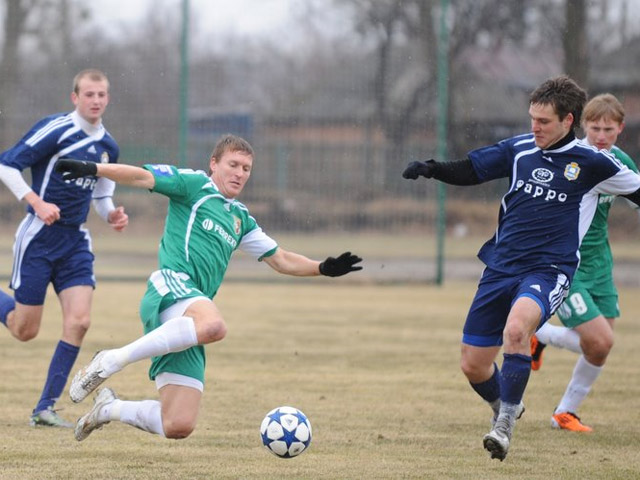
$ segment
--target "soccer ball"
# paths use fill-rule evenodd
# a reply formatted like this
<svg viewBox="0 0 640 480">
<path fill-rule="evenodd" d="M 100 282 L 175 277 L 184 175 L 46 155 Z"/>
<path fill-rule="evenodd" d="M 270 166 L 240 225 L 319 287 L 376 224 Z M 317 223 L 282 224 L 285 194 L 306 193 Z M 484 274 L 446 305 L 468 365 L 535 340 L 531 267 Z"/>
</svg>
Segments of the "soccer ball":
<svg viewBox="0 0 640 480">
<path fill-rule="evenodd" d="M 293 407 L 283 406 L 269 411 L 262 422 L 260 428 L 263 445 L 272 453 L 281 458 L 291 458 L 300 454 L 308 448 L 312 438 L 312 430 L 311 425 L 304 413 Z"/>
</svg>

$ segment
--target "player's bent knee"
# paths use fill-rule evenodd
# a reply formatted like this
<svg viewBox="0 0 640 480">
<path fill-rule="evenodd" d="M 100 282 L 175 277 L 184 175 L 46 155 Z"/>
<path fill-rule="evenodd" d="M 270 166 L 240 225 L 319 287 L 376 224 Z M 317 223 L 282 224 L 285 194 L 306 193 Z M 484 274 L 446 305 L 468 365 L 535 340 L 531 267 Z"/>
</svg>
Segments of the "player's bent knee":
<svg viewBox="0 0 640 480">
<path fill-rule="evenodd" d="M 596 347 L 598 352 L 604 355 L 608 355 L 612 348 L 614 342 L 612 337 L 608 337 L 610 338 L 601 338 L 597 343 L 597 347 Z"/>
<path fill-rule="evenodd" d="M 477 380 L 486 376 L 485 368 L 481 365 L 468 359 L 463 357 L 460 362 L 460 367 L 463 373 L 467 378 L 470 382 L 476 383 L 480 380 Z"/>
<path fill-rule="evenodd" d="M 11 331 L 14 337 L 20 341 L 25 342 L 35 339 L 39 331 L 39 328 L 34 328 L 30 326 L 22 326 L 20 327 L 14 327 Z"/>
<path fill-rule="evenodd" d="M 590 339 L 582 346 L 584 353 L 588 360 L 593 360 L 600 361 L 606 359 L 612 348 L 614 343 L 613 337 L 604 338 L 602 337 L 596 337 Z"/>
<path fill-rule="evenodd" d="M 68 327 L 73 333 L 73 336 L 80 339 L 83 339 L 89 329 L 91 323 L 89 318 L 79 320 L 69 324 Z"/>
<path fill-rule="evenodd" d="M 464 374 L 471 383 L 481 383 L 489 379 L 494 373 L 494 363 L 497 350 L 495 349 L 482 348 L 467 346 L 463 344 L 461 352 L 460 363 L 460 368 Z"/>
<path fill-rule="evenodd" d="M 194 430 L 196 425 L 194 421 L 184 419 L 166 420 L 163 419 L 163 427 L 164 433 L 166 438 L 173 439 L 183 439 L 188 437 Z"/>
<path fill-rule="evenodd" d="M 205 324 L 203 329 L 198 336 L 198 340 L 202 343 L 211 343 L 216 342 L 222 340 L 226 336 L 227 330 L 226 324 L 222 321 L 212 321 Z"/>
<path fill-rule="evenodd" d="M 503 340 L 505 347 L 519 345 L 529 345 L 529 340 L 527 340 L 527 336 L 525 331 L 518 326 L 514 325 L 507 325 L 503 333 Z"/>
</svg>

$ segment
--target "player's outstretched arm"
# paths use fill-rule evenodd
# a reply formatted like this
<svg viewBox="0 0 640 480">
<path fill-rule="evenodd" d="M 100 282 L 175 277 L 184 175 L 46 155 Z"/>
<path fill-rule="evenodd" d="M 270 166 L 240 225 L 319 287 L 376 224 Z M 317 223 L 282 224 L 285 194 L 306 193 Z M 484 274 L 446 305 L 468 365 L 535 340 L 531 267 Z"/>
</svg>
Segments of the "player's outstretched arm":
<svg viewBox="0 0 640 480">
<path fill-rule="evenodd" d="M 56 172 L 60 173 L 65 180 L 73 180 L 81 177 L 92 176 L 97 176 L 110 179 L 120 184 L 141 188 L 152 189 L 155 184 L 155 178 L 150 172 L 142 168 L 135 166 L 123 164 L 100 164 L 86 161 L 69 159 L 60 159 L 56 163 L 54 168 Z"/>
<path fill-rule="evenodd" d="M 448 184 L 461 186 L 474 185 L 481 183 L 475 171 L 471 160 L 469 158 L 459 161 L 436 162 L 432 159 L 425 161 L 413 161 L 408 164 L 402 174 L 403 178 L 408 179 L 416 179 L 421 176 L 428 178 L 434 178 Z"/>
<path fill-rule="evenodd" d="M 273 255 L 264 258 L 265 263 L 278 272 L 284 274 L 299 276 L 313 276 L 322 275 L 334 277 L 341 276 L 351 272 L 361 270 L 363 266 L 355 265 L 363 260 L 361 258 L 348 252 L 343 253 L 338 258 L 329 257 L 322 262 L 310 259 L 302 255 L 279 248 Z"/>
</svg>

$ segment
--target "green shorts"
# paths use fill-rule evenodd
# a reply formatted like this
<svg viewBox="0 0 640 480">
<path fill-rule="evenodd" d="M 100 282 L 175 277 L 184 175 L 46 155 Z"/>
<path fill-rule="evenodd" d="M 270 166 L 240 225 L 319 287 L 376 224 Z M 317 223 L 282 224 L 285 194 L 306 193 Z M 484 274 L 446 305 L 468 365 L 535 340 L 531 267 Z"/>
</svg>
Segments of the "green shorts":
<svg viewBox="0 0 640 480">
<path fill-rule="evenodd" d="M 618 302 L 618 294 L 612 281 L 603 282 L 588 289 L 582 282 L 576 281 L 572 286 L 566 299 L 556 312 L 561 322 L 568 328 L 574 328 L 589 321 L 598 316 L 602 315 L 607 318 L 617 318 L 620 314 Z"/>
<path fill-rule="evenodd" d="M 140 308 L 140 315 L 143 325 L 146 334 L 162 325 L 160 314 L 178 301 L 194 297 L 206 297 L 185 274 L 181 275 L 167 269 L 154 272 L 149 279 L 147 290 L 141 301 Z M 151 358 L 151 366 L 149 370 L 149 379 L 154 380 L 159 373 L 175 373 L 199 380 L 204 384 L 204 374 L 206 363 L 204 346 L 198 345 L 182 351 Z"/>
</svg>

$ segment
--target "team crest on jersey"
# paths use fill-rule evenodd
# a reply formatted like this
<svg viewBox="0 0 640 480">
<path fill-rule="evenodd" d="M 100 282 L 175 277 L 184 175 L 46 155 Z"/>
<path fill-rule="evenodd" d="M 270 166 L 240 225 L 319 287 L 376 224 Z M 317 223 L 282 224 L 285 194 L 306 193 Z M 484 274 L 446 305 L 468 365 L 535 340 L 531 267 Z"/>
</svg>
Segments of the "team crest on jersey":
<svg viewBox="0 0 640 480">
<path fill-rule="evenodd" d="M 101 155 L 101 157 L 100 162 L 103 164 L 109 163 L 109 155 L 105 150 Z"/>
<path fill-rule="evenodd" d="M 240 236 L 242 223 L 240 218 L 234 215 L 233 214 L 234 224 L 234 232 L 237 233 L 235 234 Z"/>
<path fill-rule="evenodd" d="M 575 162 L 571 162 L 571 163 L 566 165 L 564 172 L 564 177 L 568 179 L 570 181 L 576 180 L 578 177 L 580 173 L 580 169 L 579 165 Z"/>
</svg>

